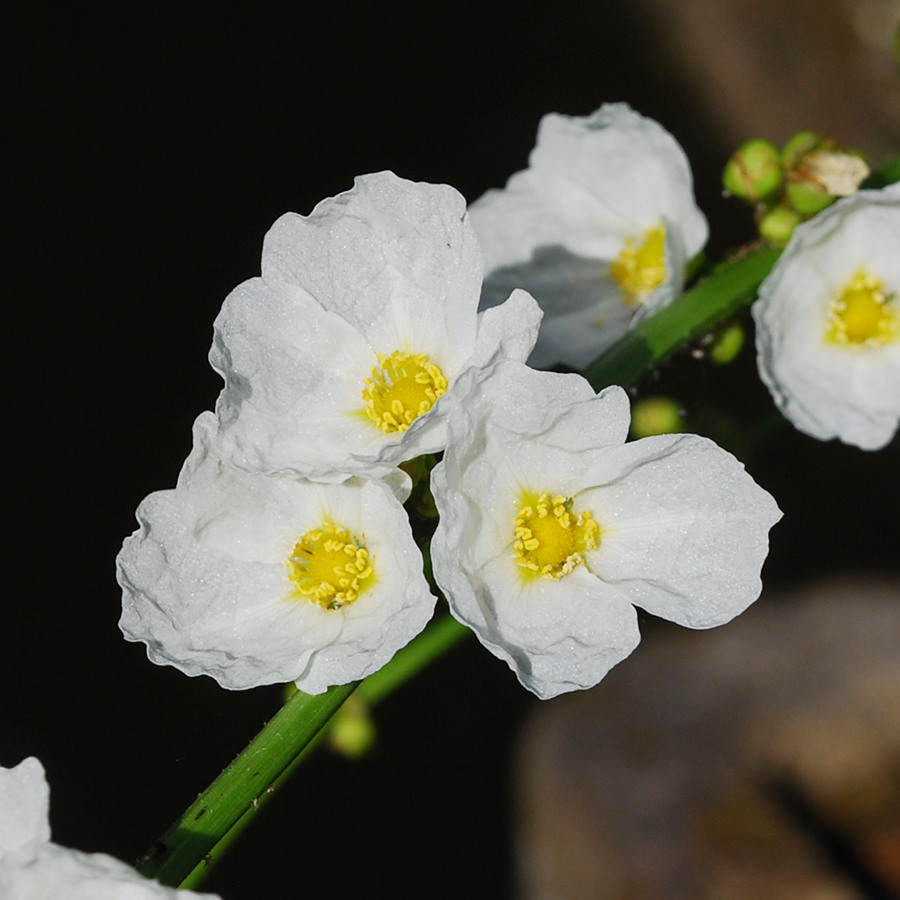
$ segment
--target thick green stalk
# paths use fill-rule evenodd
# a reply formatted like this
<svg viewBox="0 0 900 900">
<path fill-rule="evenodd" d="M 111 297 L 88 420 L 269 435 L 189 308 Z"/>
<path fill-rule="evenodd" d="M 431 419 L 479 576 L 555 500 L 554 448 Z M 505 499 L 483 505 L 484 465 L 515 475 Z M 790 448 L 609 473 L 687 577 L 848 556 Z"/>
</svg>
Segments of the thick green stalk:
<svg viewBox="0 0 900 900">
<path fill-rule="evenodd" d="M 299 692 L 289 699 L 246 748 L 198 798 L 149 850 L 138 864 L 140 873 L 174 886 L 178 885 L 206 858 L 221 839 L 242 817 L 255 811 L 260 799 L 271 793 L 274 784 L 324 726 L 339 707 L 355 689 L 358 682 L 332 688 L 323 694 L 312 696 Z"/>
<path fill-rule="evenodd" d="M 172 886 L 196 887 L 213 863 L 249 823 L 260 808 L 300 762 L 336 710 L 358 687 L 354 682 L 313 697 L 302 693 L 294 695 L 250 744 L 146 854 L 139 865 L 140 872 Z M 753 252 L 736 261 L 722 265 L 675 302 L 638 325 L 584 372 L 596 390 L 611 384 L 631 385 L 677 350 L 719 325 L 748 303 L 780 252 L 765 248 Z M 456 643 L 468 631 L 447 616 L 436 622 L 394 657 L 389 664 L 360 684 L 358 695 L 371 704 L 383 698 Z"/>
<path fill-rule="evenodd" d="M 743 308 L 755 295 L 757 287 L 769 272 L 780 254 L 781 250 L 763 248 L 751 252 L 733 262 L 723 264 L 672 303 L 638 324 L 585 370 L 584 375 L 596 391 L 613 384 L 631 386 L 674 353 L 713 330 Z"/>
<path fill-rule="evenodd" d="M 362 702 L 373 705 L 386 697 L 470 632 L 448 615 L 434 621 L 425 632 L 395 655 L 389 664 L 362 682 L 333 688 L 321 695 L 312 696 L 299 692 L 292 696 L 249 745 L 147 852 L 138 865 L 142 874 L 181 888 L 196 888 L 237 837 L 285 782 L 322 736 L 322 730 L 331 717 L 355 689 Z"/>
</svg>

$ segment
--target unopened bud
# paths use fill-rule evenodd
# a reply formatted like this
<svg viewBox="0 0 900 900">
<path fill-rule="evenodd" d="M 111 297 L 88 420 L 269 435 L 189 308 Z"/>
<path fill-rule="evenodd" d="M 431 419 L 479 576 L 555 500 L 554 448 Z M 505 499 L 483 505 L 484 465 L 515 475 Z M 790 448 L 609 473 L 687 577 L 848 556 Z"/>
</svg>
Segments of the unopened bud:
<svg viewBox="0 0 900 900">
<path fill-rule="evenodd" d="M 809 217 L 821 211 L 833 202 L 834 198 L 820 184 L 801 180 L 788 182 L 785 192 L 786 198 L 792 207 L 803 217 Z"/>
<path fill-rule="evenodd" d="M 328 736 L 328 747 L 334 751 L 350 758 L 360 758 L 370 750 L 376 739 L 376 728 L 367 705 L 352 695 L 336 712 L 329 723 Z"/>
<path fill-rule="evenodd" d="M 786 245 L 792 234 L 794 229 L 802 219 L 801 215 L 794 209 L 785 205 L 778 205 L 765 213 L 760 220 L 758 226 L 760 236 L 771 245 L 778 247 Z"/>
<path fill-rule="evenodd" d="M 730 363 L 739 355 L 745 341 L 745 330 L 739 322 L 731 322 L 716 333 L 708 350 L 708 357 L 712 363 L 722 365 Z"/>
<path fill-rule="evenodd" d="M 743 144 L 731 157 L 725 167 L 723 175 L 723 186 L 730 194 L 755 202 L 762 200 L 774 193 L 781 183 L 783 175 L 779 152 L 771 142 L 763 139 L 753 139 Z"/>
<path fill-rule="evenodd" d="M 632 412 L 631 433 L 634 438 L 638 438 L 661 434 L 678 433 L 682 430 L 682 407 L 677 401 L 671 398 L 660 396 L 644 398 L 633 405 Z"/>
<path fill-rule="evenodd" d="M 781 162 L 785 170 L 789 171 L 796 167 L 806 156 L 818 150 L 831 148 L 832 142 L 826 137 L 816 132 L 810 131 L 801 131 L 792 136 L 783 147 L 781 153 Z"/>
</svg>

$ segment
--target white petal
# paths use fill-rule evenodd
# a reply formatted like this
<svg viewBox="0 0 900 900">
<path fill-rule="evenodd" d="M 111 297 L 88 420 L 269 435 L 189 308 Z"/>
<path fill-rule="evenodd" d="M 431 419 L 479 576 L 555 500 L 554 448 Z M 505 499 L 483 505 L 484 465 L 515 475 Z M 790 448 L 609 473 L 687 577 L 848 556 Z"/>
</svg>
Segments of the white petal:
<svg viewBox="0 0 900 900">
<path fill-rule="evenodd" d="M 543 366 L 558 362 L 582 368 L 623 334 L 636 309 L 624 304 L 620 290 L 611 277 L 610 266 L 628 240 L 641 240 L 648 230 L 664 222 L 666 230 L 666 284 L 644 300 L 651 311 L 671 301 L 682 287 L 686 263 L 705 243 L 708 231 L 706 221 L 694 202 L 691 173 L 684 152 L 664 129 L 622 104 L 610 104 L 583 118 L 551 114 L 542 119 L 529 168 L 512 176 L 503 191 L 491 190 L 469 207 L 485 256 L 486 276 L 481 306 L 491 307 L 518 286 L 534 294 L 546 315 L 531 364 Z"/>
<path fill-rule="evenodd" d="M 262 277 L 249 280 L 229 294 L 216 321 L 210 361 L 226 382 L 217 404 L 221 431 L 218 449 L 235 464 L 250 471 L 291 473 L 334 483 L 355 475 L 385 478 L 404 460 L 443 449 L 446 433 L 439 401 L 405 431 L 386 434 L 367 417 L 363 389 L 380 365 L 379 359 L 395 352 L 424 355 L 440 368 L 450 387 L 465 369 L 506 357 L 525 358 L 536 338 L 538 311 L 530 300 L 514 299 L 506 311 L 485 318 L 477 313 L 482 271 L 481 257 L 461 194 L 447 186 L 412 183 L 385 172 L 358 178 L 352 190 L 320 203 L 308 217 L 288 213 L 275 223 L 263 243 Z"/>
<path fill-rule="evenodd" d="M 8 855 L 14 855 L 17 859 L 28 860 L 37 846 L 50 840 L 50 832 L 48 819 L 49 801 L 49 789 L 46 782 L 43 766 L 35 757 L 29 757 L 12 769 L 0 768 L 0 861 Z"/>
<path fill-rule="evenodd" d="M 32 756 L 11 769 L 0 768 L 0 897 L 9 900 L 136 900 L 204 898 L 218 900 L 217 895 L 175 890 L 143 877 L 124 863 L 104 854 L 90 854 L 64 848 L 50 842 L 48 819 L 49 791 L 42 764 Z"/>
<path fill-rule="evenodd" d="M 407 345 L 430 356 L 440 349 L 449 356 L 437 362 L 450 368 L 470 354 L 475 338 L 475 316 L 484 264 L 461 195 L 451 187 L 406 181 L 388 171 L 356 178 L 352 190 L 320 202 L 307 218 L 290 212 L 278 219 L 264 239 L 262 277 L 273 285 L 300 285 L 326 309 L 346 320 L 359 333 L 365 335 L 374 351 L 388 354 Z"/>
<path fill-rule="evenodd" d="M 772 497 L 755 483 L 738 460 L 711 441 L 694 435 L 665 435 L 636 441 L 611 451 L 585 472 L 585 483 L 599 485 L 585 490 L 578 501 L 591 510 L 601 529 L 600 547 L 588 555 L 588 568 L 599 577 L 618 586 L 637 605 L 654 614 L 692 628 L 707 628 L 725 623 L 748 607 L 761 591 L 760 569 L 768 551 L 768 531 L 782 516 Z"/>
<path fill-rule="evenodd" d="M 900 294 L 900 256 L 896 252 L 896 242 L 900 229 L 900 186 L 894 185 L 879 191 L 862 191 L 837 203 L 797 229 L 785 252 L 763 284 L 753 310 L 756 325 L 759 373 L 782 412 L 799 429 L 819 439 L 837 438 L 865 449 L 878 449 L 891 441 L 900 420 L 900 340 L 872 347 L 845 347 L 825 341 L 828 312 L 832 302 L 860 269 L 882 280 L 888 295 Z"/>
<path fill-rule="evenodd" d="M 189 675 L 208 674 L 230 690 L 295 680 L 310 694 L 360 678 L 379 668 L 426 625 L 435 604 L 423 575 L 421 556 L 413 540 L 406 514 L 390 487 L 380 482 L 352 481 L 339 485 L 319 484 L 288 477 L 246 473 L 222 462 L 210 447 L 215 423 L 211 414 L 203 414 L 195 424 L 195 444 L 175 491 L 162 491 L 148 497 L 137 511 L 141 528 L 125 542 L 118 559 L 118 577 L 123 589 L 123 610 L 120 626 L 128 639 L 145 642 L 153 662 L 173 665 Z M 286 561 L 299 537 L 331 520 L 362 539 L 375 560 L 376 580 L 352 603 L 332 611 L 294 595 Z"/>
</svg>

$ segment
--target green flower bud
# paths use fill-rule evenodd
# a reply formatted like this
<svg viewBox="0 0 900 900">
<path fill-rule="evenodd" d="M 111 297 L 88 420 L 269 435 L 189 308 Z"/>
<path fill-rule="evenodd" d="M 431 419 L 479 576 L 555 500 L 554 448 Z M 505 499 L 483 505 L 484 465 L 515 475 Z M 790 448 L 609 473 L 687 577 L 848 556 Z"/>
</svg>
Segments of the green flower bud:
<svg viewBox="0 0 900 900">
<path fill-rule="evenodd" d="M 764 214 L 758 224 L 760 236 L 767 242 L 776 247 L 786 245 L 792 234 L 795 227 L 802 219 L 801 215 L 794 209 L 785 205 L 778 205 Z"/>
<path fill-rule="evenodd" d="M 794 168 L 809 154 L 818 150 L 828 147 L 830 143 L 829 139 L 819 133 L 811 131 L 801 131 L 792 136 L 781 150 L 781 162 L 786 171 Z"/>
<path fill-rule="evenodd" d="M 357 698 L 351 697 L 336 711 L 329 724 L 327 740 L 330 749 L 349 758 L 360 758 L 370 750 L 376 739 L 376 727 L 366 704 Z"/>
<path fill-rule="evenodd" d="M 737 322 L 731 322 L 716 333 L 708 350 L 708 358 L 714 363 L 720 365 L 728 364 L 736 359 L 744 345 L 746 333 L 743 326 Z"/>
<path fill-rule="evenodd" d="M 831 204 L 835 198 L 822 186 L 814 182 L 799 180 L 788 182 L 786 189 L 786 198 L 790 205 L 803 217 L 809 217 L 819 212 Z"/>
<path fill-rule="evenodd" d="M 638 438 L 661 434 L 678 433 L 682 430 L 682 408 L 679 402 L 671 398 L 660 396 L 644 398 L 634 404 L 632 410 L 631 433 L 634 438 Z"/>
<path fill-rule="evenodd" d="M 762 200 L 774 193 L 781 183 L 783 175 L 779 152 L 771 142 L 763 139 L 753 139 L 743 144 L 731 157 L 725 167 L 723 175 L 723 185 L 726 191 L 736 196 L 755 202 Z"/>
</svg>

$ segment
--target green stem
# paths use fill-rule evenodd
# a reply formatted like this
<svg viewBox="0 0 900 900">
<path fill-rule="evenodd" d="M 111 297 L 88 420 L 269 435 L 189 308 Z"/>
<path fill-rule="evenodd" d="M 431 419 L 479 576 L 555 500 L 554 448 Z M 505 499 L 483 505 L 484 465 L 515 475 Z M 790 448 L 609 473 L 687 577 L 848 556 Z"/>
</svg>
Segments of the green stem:
<svg viewBox="0 0 900 900">
<path fill-rule="evenodd" d="M 613 384 L 631 386 L 674 353 L 733 316 L 755 296 L 756 289 L 771 269 L 780 254 L 781 250 L 762 248 L 751 252 L 736 261 L 723 264 L 672 303 L 638 324 L 586 369 L 584 375 L 596 391 Z"/>
<path fill-rule="evenodd" d="M 333 714 L 358 687 L 355 683 L 333 688 L 317 697 L 297 692 L 232 763 L 150 849 L 137 867 L 143 874 L 173 886 L 196 887 L 215 862 L 310 751 Z M 747 304 L 779 255 L 779 250 L 759 249 L 732 263 L 724 264 L 669 306 L 639 324 L 584 372 L 596 390 L 610 384 L 631 385 L 677 350 L 718 325 Z M 378 702 L 459 641 L 469 631 L 449 617 L 436 621 L 381 669 L 359 685 L 358 694 L 367 704 Z"/>
<path fill-rule="evenodd" d="M 333 688 L 321 695 L 294 694 L 248 746 L 146 853 L 137 867 L 142 874 L 181 888 L 195 889 L 229 847 L 323 737 L 323 729 L 331 717 L 356 688 L 358 698 L 371 705 L 378 703 L 471 632 L 448 615 L 435 621 L 412 642 L 396 654 L 389 664 L 362 682 Z"/>
<path fill-rule="evenodd" d="M 226 833 L 244 816 L 254 814 L 262 798 L 266 798 L 277 780 L 328 721 L 337 709 L 357 686 L 356 682 L 332 688 L 323 694 L 312 696 L 299 692 L 290 698 L 247 747 L 221 774 L 151 848 L 138 864 L 140 873 L 174 886 L 180 884 L 209 854 Z"/>
</svg>

